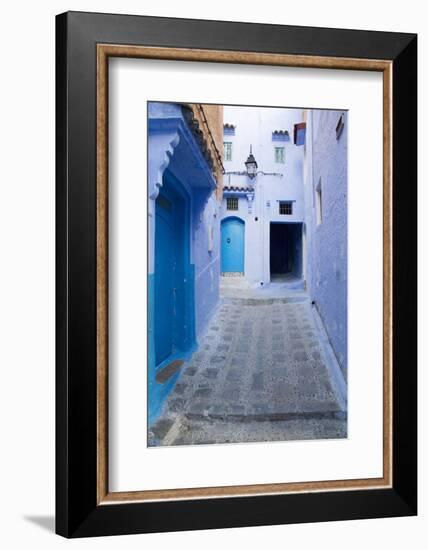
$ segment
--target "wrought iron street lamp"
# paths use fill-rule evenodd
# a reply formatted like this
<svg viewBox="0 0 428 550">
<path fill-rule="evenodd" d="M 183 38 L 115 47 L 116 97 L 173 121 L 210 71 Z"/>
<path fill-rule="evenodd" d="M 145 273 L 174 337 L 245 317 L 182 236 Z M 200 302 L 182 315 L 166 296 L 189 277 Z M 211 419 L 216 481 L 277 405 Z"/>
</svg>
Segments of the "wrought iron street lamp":
<svg viewBox="0 0 428 550">
<path fill-rule="evenodd" d="M 258 166 L 254 156 L 253 157 L 252 151 L 252 147 L 250 144 L 250 153 L 245 164 L 247 173 L 249 178 L 251 179 L 255 178 L 257 174 L 257 170 Z"/>
</svg>

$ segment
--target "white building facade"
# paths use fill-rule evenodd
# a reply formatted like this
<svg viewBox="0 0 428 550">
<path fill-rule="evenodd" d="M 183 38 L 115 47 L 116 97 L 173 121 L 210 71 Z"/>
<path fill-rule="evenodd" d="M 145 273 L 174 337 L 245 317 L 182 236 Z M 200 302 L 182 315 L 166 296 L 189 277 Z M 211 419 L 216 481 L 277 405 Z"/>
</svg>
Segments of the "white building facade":
<svg viewBox="0 0 428 550">
<path fill-rule="evenodd" d="M 295 109 L 224 106 L 224 164 L 225 170 L 223 196 L 221 209 L 222 253 L 221 271 L 223 275 L 242 274 L 252 286 L 268 286 L 273 279 L 284 277 L 304 280 L 303 249 L 304 198 L 303 181 L 303 147 L 295 145 L 293 132 L 296 124 L 302 123 L 303 112 Z M 257 164 L 256 175 L 252 179 L 247 175 L 245 164 L 250 154 L 250 150 Z M 232 262 L 242 254 L 243 260 L 241 264 Z M 243 240 L 243 254 L 239 251 Z M 237 234 L 233 224 L 240 229 Z M 243 238 L 238 237 L 243 233 Z"/>
</svg>

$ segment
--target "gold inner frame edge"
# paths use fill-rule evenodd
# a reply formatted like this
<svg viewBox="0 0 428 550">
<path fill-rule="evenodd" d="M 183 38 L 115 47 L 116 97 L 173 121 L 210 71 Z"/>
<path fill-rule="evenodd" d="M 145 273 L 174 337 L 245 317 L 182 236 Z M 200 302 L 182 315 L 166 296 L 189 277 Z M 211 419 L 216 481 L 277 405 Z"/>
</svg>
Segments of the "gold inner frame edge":
<svg viewBox="0 0 428 550">
<path fill-rule="evenodd" d="M 393 417 L 392 388 L 392 138 L 392 61 L 363 59 L 213 50 L 122 45 L 118 44 L 97 44 L 97 131 L 96 135 L 97 165 L 96 185 L 97 205 L 97 241 L 96 245 L 97 263 L 97 426 L 97 504 L 102 505 L 119 503 L 210 498 L 219 498 L 277 494 L 385 488 L 392 486 L 392 421 Z M 376 71 L 383 73 L 383 476 L 378 478 L 278 483 L 232 486 L 157 490 L 141 490 L 125 492 L 109 492 L 108 485 L 108 61 L 109 57 L 119 57 L 264 65 L 292 67 Z"/>
</svg>

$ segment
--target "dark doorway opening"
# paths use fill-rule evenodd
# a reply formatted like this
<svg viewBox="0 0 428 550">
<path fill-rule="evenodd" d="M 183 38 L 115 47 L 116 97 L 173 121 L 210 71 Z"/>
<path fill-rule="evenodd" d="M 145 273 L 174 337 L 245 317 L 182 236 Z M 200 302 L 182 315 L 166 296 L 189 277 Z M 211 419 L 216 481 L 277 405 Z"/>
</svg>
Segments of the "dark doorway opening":
<svg viewBox="0 0 428 550">
<path fill-rule="evenodd" d="M 302 223 L 278 223 L 272 222 L 270 225 L 270 268 L 271 278 L 277 278 L 281 277 L 288 278 L 302 278 Z"/>
</svg>

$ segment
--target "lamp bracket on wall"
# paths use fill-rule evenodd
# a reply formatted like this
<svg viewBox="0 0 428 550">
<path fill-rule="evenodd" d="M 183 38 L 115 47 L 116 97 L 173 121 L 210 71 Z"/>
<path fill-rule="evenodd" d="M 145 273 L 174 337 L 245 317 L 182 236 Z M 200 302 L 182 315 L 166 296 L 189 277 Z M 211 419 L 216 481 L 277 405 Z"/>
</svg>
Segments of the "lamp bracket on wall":
<svg viewBox="0 0 428 550">
<path fill-rule="evenodd" d="M 268 172 L 260 171 L 256 171 L 254 175 L 262 174 L 263 175 L 270 176 L 283 177 L 283 173 Z M 248 176 L 248 173 L 245 171 L 230 171 L 223 173 L 226 175 L 237 175 Z"/>
</svg>

